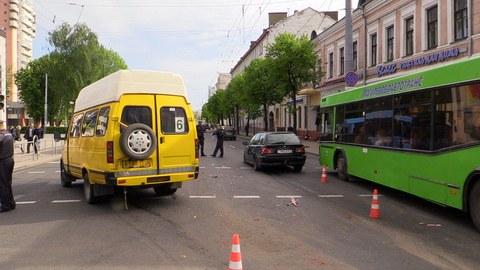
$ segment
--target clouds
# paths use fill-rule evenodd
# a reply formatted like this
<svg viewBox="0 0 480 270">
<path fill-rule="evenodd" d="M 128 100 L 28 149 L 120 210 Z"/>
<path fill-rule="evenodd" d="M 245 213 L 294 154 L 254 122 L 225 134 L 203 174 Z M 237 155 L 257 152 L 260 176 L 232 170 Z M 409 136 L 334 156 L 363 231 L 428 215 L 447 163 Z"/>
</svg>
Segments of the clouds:
<svg viewBox="0 0 480 270">
<path fill-rule="evenodd" d="M 47 40 L 48 33 L 65 21 L 72 25 L 78 21 L 87 24 L 90 29 L 97 34 L 102 45 L 117 52 L 127 62 L 128 68 L 162 70 L 180 73 L 184 78 L 194 110 L 200 110 L 203 104 L 208 98 L 208 86 L 214 85 L 219 72 L 228 72 L 247 50 L 251 40 L 256 40 L 260 34 L 268 25 L 268 12 L 289 12 L 290 16 L 294 11 L 310 7 L 319 10 L 337 10 L 343 7 L 344 1 L 332 0 L 317 1 L 253 0 L 231 0 L 227 1 L 217 0 L 164 0 L 160 1 L 148 0 L 129 1 L 125 0 L 89 0 L 81 1 L 63 0 L 51 1 L 34 0 L 37 17 L 37 36 L 34 42 L 34 59 L 49 52 Z M 352 6 L 357 6 L 354 0 Z"/>
</svg>

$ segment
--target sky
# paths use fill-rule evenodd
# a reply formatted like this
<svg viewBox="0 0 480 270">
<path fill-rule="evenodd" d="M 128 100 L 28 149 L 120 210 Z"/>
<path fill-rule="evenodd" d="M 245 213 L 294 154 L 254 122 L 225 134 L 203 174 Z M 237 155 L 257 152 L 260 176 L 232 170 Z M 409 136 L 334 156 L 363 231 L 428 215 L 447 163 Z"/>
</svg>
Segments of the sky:
<svg viewBox="0 0 480 270">
<path fill-rule="evenodd" d="M 299 0 L 131 0 L 33 0 L 36 14 L 36 36 L 34 40 L 33 54 L 34 60 L 52 51 L 48 41 L 49 33 L 65 22 L 69 24 L 84 23 L 97 35 L 102 45 L 118 53 L 125 61 L 130 69 L 141 69 L 167 71 L 180 74 L 184 79 L 189 99 L 194 110 L 199 111 L 204 103 L 208 102 L 208 88 L 215 85 L 219 73 L 228 73 L 248 49 L 250 42 L 256 40 L 268 25 L 268 12 L 287 12 L 289 17 L 296 10 L 302 10 L 308 7 L 321 11 L 339 11 L 339 18 L 344 17 L 345 0 L 319 0 L 313 1 Z M 352 0 L 352 10 L 357 7 L 358 0 Z"/>
</svg>

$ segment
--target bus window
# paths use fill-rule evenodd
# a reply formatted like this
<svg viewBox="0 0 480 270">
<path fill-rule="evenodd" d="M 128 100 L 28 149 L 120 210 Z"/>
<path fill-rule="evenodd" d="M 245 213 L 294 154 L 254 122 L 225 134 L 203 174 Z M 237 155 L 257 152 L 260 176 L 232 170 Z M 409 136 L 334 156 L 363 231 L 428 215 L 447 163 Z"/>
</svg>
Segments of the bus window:
<svg viewBox="0 0 480 270">
<path fill-rule="evenodd" d="M 98 121 L 96 129 L 96 135 L 99 136 L 104 136 L 106 133 L 107 128 L 108 124 L 109 109 L 111 109 L 108 107 L 104 107 L 100 109 L 99 118 L 98 116 Z"/>
<path fill-rule="evenodd" d="M 320 140 L 323 140 L 330 141 L 334 138 L 332 138 L 333 134 L 333 108 L 327 108 L 329 109 L 322 110 L 319 114 L 317 120 L 320 130 Z"/>
<path fill-rule="evenodd" d="M 480 141 L 480 84 L 470 84 L 472 85 L 463 86 L 454 88 L 456 99 L 455 105 L 457 113 L 454 114 L 453 119 L 454 130 L 453 137 L 454 144 L 465 144 Z"/>
<path fill-rule="evenodd" d="M 75 138 L 80 136 L 80 129 L 83 118 L 83 113 L 81 113 L 73 116 L 70 133 L 70 137 Z"/>
<path fill-rule="evenodd" d="M 433 137 L 433 149 L 435 150 L 451 146 L 453 144 L 452 139 L 452 134 L 453 130 L 452 125 L 453 109 L 452 92 L 453 92 L 451 88 L 446 88 L 448 89 L 436 90 L 434 98 L 435 106 L 434 120 Z"/>
<path fill-rule="evenodd" d="M 82 128 L 82 136 L 85 137 L 92 137 L 94 134 L 98 112 L 98 109 L 94 109 L 85 113 L 85 117 Z"/>
<path fill-rule="evenodd" d="M 393 115 L 392 102 L 392 97 L 388 97 L 386 98 L 379 99 L 368 101 L 366 103 L 366 115 L 365 117 L 368 124 L 368 129 L 366 130 L 367 142 L 369 144 L 373 144 L 379 146 L 391 146 L 392 142 L 392 119 Z"/>
</svg>

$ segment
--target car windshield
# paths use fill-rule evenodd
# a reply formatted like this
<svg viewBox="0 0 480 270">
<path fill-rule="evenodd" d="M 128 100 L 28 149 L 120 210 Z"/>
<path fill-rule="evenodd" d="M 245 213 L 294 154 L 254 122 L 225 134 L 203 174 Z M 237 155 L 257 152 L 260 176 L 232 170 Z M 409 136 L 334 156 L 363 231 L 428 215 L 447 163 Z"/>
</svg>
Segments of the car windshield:
<svg viewBox="0 0 480 270">
<path fill-rule="evenodd" d="M 269 134 L 266 139 L 266 144 L 279 144 L 283 143 L 288 144 L 300 144 L 300 141 L 296 135 L 292 133 L 282 133 L 280 134 Z"/>
</svg>

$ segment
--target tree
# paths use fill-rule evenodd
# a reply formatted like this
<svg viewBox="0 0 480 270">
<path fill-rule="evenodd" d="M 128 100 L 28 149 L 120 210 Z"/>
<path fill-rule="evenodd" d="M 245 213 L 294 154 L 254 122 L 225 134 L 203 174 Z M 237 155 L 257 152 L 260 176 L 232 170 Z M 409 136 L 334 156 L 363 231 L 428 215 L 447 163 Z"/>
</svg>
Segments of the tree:
<svg viewBox="0 0 480 270">
<path fill-rule="evenodd" d="M 314 46 L 306 35 L 296 39 L 295 35 L 288 33 L 283 33 L 276 38 L 274 43 L 267 46 L 267 51 L 266 58 L 272 60 L 272 64 L 270 70 L 272 78 L 277 84 L 283 95 L 291 99 L 293 105 L 290 110 L 293 115 L 293 128 L 295 132 L 297 127 L 296 104 L 296 96 L 301 88 L 308 83 L 316 83 L 320 77 L 321 71 L 319 68 L 319 59 L 314 50 Z"/>
<path fill-rule="evenodd" d="M 82 88 L 120 69 L 126 69 L 127 66 L 122 58 L 115 52 L 99 44 L 97 36 L 84 24 L 77 24 L 73 27 L 65 23 L 49 34 L 49 41 L 53 48 L 51 53 L 29 63 L 26 68 L 20 70 L 16 75 L 16 80 L 20 90 L 20 96 L 24 101 L 29 115 L 37 120 L 42 119 L 44 114 L 45 86 L 45 74 L 48 74 L 48 113 L 47 118 L 54 121 L 64 119 L 72 108 L 70 103 L 74 101 Z M 42 113 L 35 112 L 40 109 Z"/>
<path fill-rule="evenodd" d="M 262 107 L 263 108 L 264 126 L 265 131 L 269 131 L 268 114 L 268 106 L 281 102 L 283 95 L 279 92 L 271 72 L 272 64 L 273 64 L 272 59 L 264 58 L 256 58 L 244 69 L 245 94 L 245 98 L 243 104 L 250 110 L 248 111 L 255 115 L 255 111 Z"/>
</svg>

